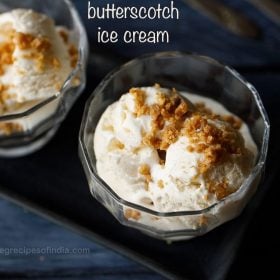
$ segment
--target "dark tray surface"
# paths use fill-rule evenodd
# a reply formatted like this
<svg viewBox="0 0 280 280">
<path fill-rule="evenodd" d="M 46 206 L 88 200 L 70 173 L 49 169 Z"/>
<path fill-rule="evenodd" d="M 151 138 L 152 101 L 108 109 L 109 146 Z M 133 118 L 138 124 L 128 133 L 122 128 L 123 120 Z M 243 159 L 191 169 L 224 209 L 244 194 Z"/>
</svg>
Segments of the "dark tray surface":
<svg viewBox="0 0 280 280">
<path fill-rule="evenodd" d="M 91 197 L 88 187 L 77 153 L 79 127 L 85 101 L 98 81 L 90 77 L 88 87 L 84 94 L 77 103 L 53 140 L 42 150 L 30 156 L 14 160 L 0 159 L 1 187 L 1 193 L 31 207 L 35 210 L 104 244 L 170 277 L 189 277 L 193 279 L 223 279 L 233 260 L 243 234 L 250 219 L 262 199 L 263 195 L 272 183 L 275 174 L 276 167 L 273 163 L 277 153 L 269 156 L 267 176 L 258 193 L 242 215 L 237 219 L 224 225 L 204 236 L 185 242 L 176 243 L 169 245 L 164 242 L 150 238 L 135 230 L 124 227 L 117 222 L 97 201 Z M 270 75 L 266 78 L 262 75 L 254 74 L 246 76 L 265 92 L 264 99 L 271 113 L 272 121 L 276 122 L 277 111 L 274 107 L 275 102 L 270 101 L 274 93 L 270 86 L 277 81 L 277 74 Z M 276 135 L 274 136 L 271 144 L 273 148 L 276 141 Z M 89 72 L 93 71 L 96 66 L 91 66 Z"/>
<path fill-rule="evenodd" d="M 176 1 L 182 12 L 181 20 L 167 23 L 162 21 L 153 24 L 159 29 L 167 28 L 172 34 L 172 43 L 165 45 L 96 45 L 96 29 L 98 25 L 102 25 L 104 29 L 113 29 L 121 31 L 128 28 L 150 30 L 150 23 L 144 21 L 138 22 L 128 22 L 124 25 L 124 21 L 86 21 L 87 1 L 77 0 L 75 2 L 84 20 L 90 40 L 94 56 L 91 61 L 87 89 L 72 110 L 56 136 L 49 144 L 40 151 L 30 156 L 15 160 L 0 159 L 0 192 L 5 196 L 19 203 L 30 207 L 35 211 L 83 234 L 156 270 L 171 278 L 175 277 L 197 279 L 224 279 L 226 274 L 230 267 L 248 224 L 258 208 L 268 189 L 276 183 L 278 167 L 277 161 L 279 154 L 279 135 L 280 115 L 278 107 L 280 103 L 279 85 L 280 67 L 280 28 L 264 16 L 246 1 L 224 1 L 242 10 L 262 27 L 263 35 L 260 40 L 252 40 L 238 37 L 233 35 L 190 8 L 183 5 L 182 1 Z M 272 124 L 272 134 L 266 176 L 257 194 L 241 216 L 237 219 L 222 226 L 206 235 L 187 242 L 175 243 L 171 245 L 148 237 L 134 230 L 123 227 L 97 202 L 90 195 L 87 183 L 77 155 L 78 141 L 78 132 L 85 102 L 92 91 L 107 71 L 122 61 L 118 56 L 127 59 L 146 52 L 153 52 L 161 50 L 190 50 L 208 55 L 234 66 L 252 82 L 261 93 Z M 92 1 L 96 5 L 104 4 L 103 0 Z M 105 51 L 105 55 L 95 55 L 101 49 Z M 148 5 L 151 1 L 145 0 L 140 3 Z M 121 3 L 127 6 L 127 1 L 117 1 Z"/>
</svg>

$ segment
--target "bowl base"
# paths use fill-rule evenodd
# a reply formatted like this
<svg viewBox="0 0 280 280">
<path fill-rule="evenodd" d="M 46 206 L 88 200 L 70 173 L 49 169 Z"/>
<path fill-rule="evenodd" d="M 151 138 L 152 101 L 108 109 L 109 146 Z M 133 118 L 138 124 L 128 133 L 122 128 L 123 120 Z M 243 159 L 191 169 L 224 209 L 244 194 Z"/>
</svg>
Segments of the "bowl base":
<svg viewBox="0 0 280 280">
<path fill-rule="evenodd" d="M 13 158 L 22 157 L 30 154 L 39 150 L 40 149 L 50 141 L 54 136 L 58 128 L 59 127 L 55 127 L 43 134 L 33 141 L 25 145 L 16 146 L 14 147 L 10 147 L 0 148 L 0 157 L 5 158 Z"/>
</svg>

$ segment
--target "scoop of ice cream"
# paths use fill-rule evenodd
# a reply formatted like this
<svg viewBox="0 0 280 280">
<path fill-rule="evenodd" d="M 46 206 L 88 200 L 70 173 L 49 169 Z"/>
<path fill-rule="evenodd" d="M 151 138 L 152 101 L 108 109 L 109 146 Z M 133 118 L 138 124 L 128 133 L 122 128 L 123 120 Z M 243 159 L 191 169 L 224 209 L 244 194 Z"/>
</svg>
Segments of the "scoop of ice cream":
<svg viewBox="0 0 280 280">
<path fill-rule="evenodd" d="M 236 191 L 241 185 L 253 166 L 257 151 L 248 131 L 239 119 L 230 114 L 224 109 L 225 115 L 216 114 L 200 104 L 194 105 L 187 99 L 181 96 L 189 96 L 183 93 L 179 94 L 176 90 L 166 90 L 157 86 L 131 89 L 129 93 L 123 95 L 120 100 L 109 106 L 102 116 L 96 128 L 94 139 L 94 149 L 97 161 L 97 171 L 100 176 L 119 196 L 128 201 L 162 212 L 190 210 L 199 210 L 207 207 Z"/>
<path fill-rule="evenodd" d="M 45 15 L 37 13 L 31 10 L 17 9 L 0 15 L 0 79 L 2 104 L 4 99 L 9 103 L 22 103 L 50 97 L 58 93 L 60 89 L 72 70 L 74 60 L 76 55 L 67 40 L 67 32 L 65 29 L 56 27 L 53 20 Z"/>
</svg>

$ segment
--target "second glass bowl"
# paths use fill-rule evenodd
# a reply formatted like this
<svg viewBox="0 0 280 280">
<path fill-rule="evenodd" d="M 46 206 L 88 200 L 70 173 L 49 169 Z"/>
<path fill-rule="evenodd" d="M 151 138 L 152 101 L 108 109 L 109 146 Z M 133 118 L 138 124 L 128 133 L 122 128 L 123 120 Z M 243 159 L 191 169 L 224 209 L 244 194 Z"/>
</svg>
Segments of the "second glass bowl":
<svg viewBox="0 0 280 280">
<path fill-rule="evenodd" d="M 176 52 L 167 52 L 150 55 L 145 55 L 126 64 L 106 77 L 95 90 L 87 103 L 80 131 L 79 148 L 80 156 L 89 184 L 92 195 L 101 203 L 124 225 L 136 228 L 154 237 L 170 241 L 188 239 L 205 233 L 238 215 L 243 209 L 256 190 L 262 175 L 266 159 L 269 135 L 269 122 L 261 100 L 255 88 L 247 82 L 234 70 L 210 58 L 193 54 L 188 54 Z M 195 211 L 167 212 L 157 212 L 142 206 L 134 204 L 124 200 L 115 193 L 99 176 L 96 169 L 96 161 L 93 142 L 95 130 L 101 115 L 108 106 L 117 100 L 132 87 L 151 86 L 158 82 L 162 87 L 175 88 L 180 91 L 191 92 L 214 99 L 223 104 L 227 109 L 241 118 L 248 126 L 259 151 L 258 159 L 250 174 L 238 191 L 206 209 Z"/>
<path fill-rule="evenodd" d="M 86 81 L 86 67 L 89 50 L 87 35 L 79 15 L 71 1 L 67 0 L 56 0 L 58 1 L 46 0 L 42 1 L 38 0 L 29 0 L 25 1 L 15 0 L 2 0 L 0 4 L 0 13 L 6 12 L 10 10 L 19 8 L 30 9 L 45 14 L 54 19 L 56 25 L 63 26 L 70 30 L 72 39 L 76 43 L 79 54 L 77 65 L 71 72 L 58 93 L 54 96 L 40 102 L 20 113 L 5 115 L 0 116 L 0 127 L 11 129 L 12 133 L 0 134 L 0 156 L 5 157 L 11 157 L 22 156 L 33 152 L 39 149 L 53 137 L 61 123 L 65 118 L 70 109 L 85 87 Z M 16 129 L 18 125 L 24 125 L 23 131 Z"/>
</svg>

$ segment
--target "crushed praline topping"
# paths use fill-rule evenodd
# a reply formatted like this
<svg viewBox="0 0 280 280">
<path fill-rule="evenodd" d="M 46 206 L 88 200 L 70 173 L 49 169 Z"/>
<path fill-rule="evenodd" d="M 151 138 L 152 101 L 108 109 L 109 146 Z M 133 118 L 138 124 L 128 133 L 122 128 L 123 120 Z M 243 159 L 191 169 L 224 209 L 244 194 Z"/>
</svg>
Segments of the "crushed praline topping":
<svg viewBox="0 0 280 280">
<path fill-rule="evenodd" d="M 141 213 L 138 211 L 133 209 L 127 208 L 129 209 L 126 209 L 124 213 L 124 217 L 128 220 L 128 219 L 139 220 L 141 216 Z"/>
<path fill-rule="evenodd" d="M 26 34 L 21 32 L 17 32 L 11 28 L 5 30 L 5 34 L 4 34 L 6 38 L 5 42 L 0 43 L 0 75 L 3 75 L 5 72 L 5 66 L 10 65 L 14 63 L 14 58 L 13 56 L 16 46 L 21 50 L 27 50 L 31 52 L 25 54 L 23 58 L 29 59 L 33 59 L 37 61 L 38 71 L 43 71 L 46 64 L 51 64 L 54 68 L 58 68 L 61 66 L 58 58 L 52 55 L 52 44 L 48 38 L 41 36 L 35 36 L 31 34 Z M 68 50 L 70 57 L 71 61 L 71 65 L 73 68 L 76 66 L 78 59 L 78 51 L 75 45 L 69 44 Z M 66 31 L 62 30 L 58 32 L 66 44 L 68 41 L 68 35 Z"/>
<path fill-rule="evenodd" d="M 21 132 L 23 129 L 21 125 L 17 123 L 9 122 L 0 122 L 0 131 L 2 135 L 9 135 L 13 133 Z M 3 111 L 7 110 L 7 101 L 13 98 L 14 97 L 10 94 L 6 92 L 9 88 L 9 86 L 1 84 L 0 85 L 0 115 Z"/>
<path fill-rule="evenodd" d="M 9 135 L 13 133 L 17 133 L 22 131 L 22 129 L 23 129 L 21 125 L 17 123 L 7 122 L 2 122 L 4 123 L 0 123 L 0 128 L 1 134 L 5 135 Z"/>
<path fill-rule="evenodd" d="M 71 67 L 74 68 L 76 67 L 78 61 L 79 55 L 78 51 L 75 45 L 73 44 L 71 44 L 68 49 L 68 52 L 70 56 L 71 60 Z"/>
<path fill-rule="evenodd" d="M 196 108 L 200 113 L 205 114 L 212 119 L 218 119 L 229 123 L 232 127 L 236 129 L 240 129 L 242 125 L 242 121 L 239 118 L 232 115 L 223 115 L 223 116 L 213 113 L 213 111 L 211 109 L 207 108 L 204 102 L 199 102 L 194 104 Z"/>
<path fill-rule="evenodd" d="M 207 188 L 209 192 L 210 193 L 215 194 L 218 200 L 220 200 L 234 192 L 236 190 L 228 188 L 228 183 L 226 179 L 225 179 L 221 182 L 217 182 L 209 181 L 207 184 Z"/>
<path fill-rule="evenodd" d="M 9 41 L 10 42 L 4 42 L 0 43 L 0 75 L 3 75 L 5 72 L 5 66 L 13 64 L 14 60 L 13 58 L 13 54 L 15 49 L 15 45 L 14 43 Z"/>
<path fill-rule="evenodd" d="M 174 88 L 167 93 L 164 93 L 158 84 L 156 84 L 157 94 L 156 103 L 152 105 L 147 105 L 145 91 L 139 88 L 132 88 L 129 93 L 134 96 L 135 102 L 135 109 L 134 113 L 136 117 L 148 114 L 151 118 L 151 130 L 143 133 L 142 145 L 151 147 L 157 150 L 159 155 L 165 154 L 169 146 L 177 141 L 180 136 L 186 136 L 190 143 L 186 148 L 190 152 L 194 152 L 203 154 L 203 160 L 199 161 L 198 171 L 201 176 L 206 175 L 211 169 L 225 160 L 232 155 L 241 155 L 247 153 L 242 136 L 238 131 L 242 124 L 241 120 L 233 116 L 222 116 L 215 114 L 202 103 L 195 104 L 193 108 Z M 222 182 L 210 182 L 207 186 L 209 192 L 215 194 L 218 199 L 221 199 L 234 191 L 228 188 L 228 184 L 226 180 Z M 139 167 L 139 173 L 146 176 L 148 184 L 151 179 L 150 168 L 146 165 Z M 158 187 L 163 188 L 163 182 L 159 180 Z M 162 157 L 159 158 L 162 162 Z"/>
<path fill-rule="evenodd" d="M 191 145 L 186 148 L 191 152 L 191 151 L 204 154 L 204 161 L 200 162 L 199 166 L 200 172 L 202 174 L 206 172 L 215 164 L 220 163 L 223 159 L 229 155 L 236 154 L 242 154 L 245 148 L 240 135 L 231 125 L 224 123 L 219 127 L 215 124 L 211 122 L 211 119 L 207 118 L 207 116 L 195 113 L 192 117 L 188 118 L 185 122 L 182 135 L 186 135 L 190 139 Z"/>
<path fill-rule="evenodd" d="M 61 30 L 60 29 L 59 34 L 63 40 L 65 42 L 63 43 L 68 43 L 69 41 L 69 35 L 65 30 Z"/>
<path fill-rule="evenodd" d="M 145 164 L 142 164 L 139 168 L 139 174 L 143 175 L 145 177 L 146 181 L 146 190 L 148 190 L 148 185 L 152 180 L 151 173 L 149 165 Z"/>
<path fill-rule="evenodd" d="M 164 188 L 164 184 L 163 180 L 158 180 L 157 184 L 159 188 L 163 189 Z"/>
<path fill-rule="evenodd" d="M 113 138 L 115 139 L 112 139 L 108 147 L 109 152 L 110 151 L 117 150 L 123 150 L 125 147 L 125 145 L 117 139 Z"/>
</svg>

